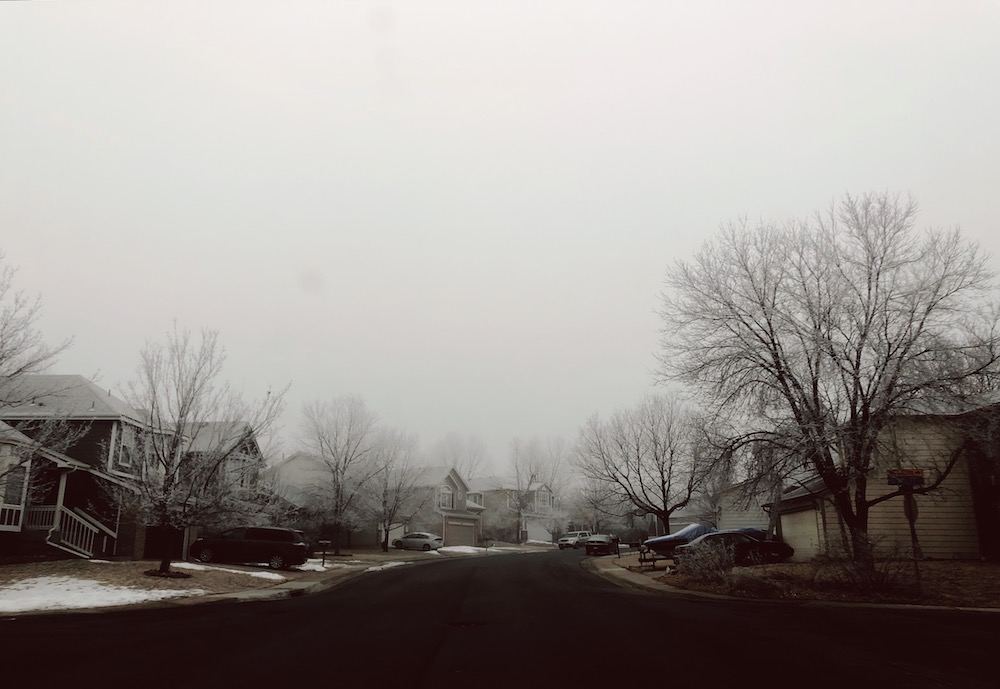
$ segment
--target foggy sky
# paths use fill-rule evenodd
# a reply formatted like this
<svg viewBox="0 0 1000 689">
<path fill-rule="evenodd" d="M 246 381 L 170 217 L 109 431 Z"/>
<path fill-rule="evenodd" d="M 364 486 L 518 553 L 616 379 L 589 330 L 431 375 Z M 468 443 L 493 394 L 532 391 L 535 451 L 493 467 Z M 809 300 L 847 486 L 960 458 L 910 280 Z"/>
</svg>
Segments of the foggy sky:
<svg viewBox="0 0 1000 689">
<path fill-rule="evenodd" d="M 17 286 L 43 299 L 42 331 L 53 344 L 71 336 L 75 342 L 52 372 L 84 374 L 115 390 L 131 377 L 146 339 L 163 340 L 175 319 L 183 328 L 216 328 L 228 354 L 225 374 L 251 397 L 291 382 L 283 434 L 285 452 L 295 451 L 303 401 L 361 394 L 386 423 L 418 433 L 426 448 L 450 432 L 479 435 L 502 466 L 511 439 L 559 436 L 571 442 L 588 416 L 635 403 L 654 387 L 658 295 L 666 266 L 693 253 L 722 223 L 740 217 L 782 220 L 824 209 L 846 192 L 897 191 L 920 202 L 920 227 L 960 227 L 994 254 L 1000 250 L 995 208 L 1000 179 L 1000 5 L 992 2 L 761 2 L 171 2 L 1 3 L 0 18 L 0 249 L 18 270 Z"/>
</svg>

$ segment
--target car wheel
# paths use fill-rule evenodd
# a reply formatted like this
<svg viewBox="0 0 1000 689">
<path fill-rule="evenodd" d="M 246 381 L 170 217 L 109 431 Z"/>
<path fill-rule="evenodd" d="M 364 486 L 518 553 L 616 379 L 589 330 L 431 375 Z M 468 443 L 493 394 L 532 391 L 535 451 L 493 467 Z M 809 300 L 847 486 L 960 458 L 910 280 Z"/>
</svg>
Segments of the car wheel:
<svg viewBox="0 0 1000 689">
<path fill-rule="evenodd" d="M 214 554 L 211 548 L 205 547 L 200 550 L 196 558 L 201 562 L 207 563 L 213 561 Z"/>
<path fill-rule="evenodd" d="M 286 566 L 285 558 L 280 554 L 274 554 L 269 558 L 268 564 L 271 569 L 284 569 Z"/>
<path fill-rule="evenodd" d="M 430 545 L 428 544 L 424 544 L 422 548 L 423 551 L 430 551 L 431 549 Z"/>
<path fill-rule="evenodd" d="M 563 550 L 565 546 L 561 544 L 558 545 L 558 546 L 560 550 Z"/>
<path fill-rule="evenodd" d="M 402 549 L 403 545 L 401 540 L 397 540 L 393 542 L 393 547 L 397 549 Z"/>
</svg>

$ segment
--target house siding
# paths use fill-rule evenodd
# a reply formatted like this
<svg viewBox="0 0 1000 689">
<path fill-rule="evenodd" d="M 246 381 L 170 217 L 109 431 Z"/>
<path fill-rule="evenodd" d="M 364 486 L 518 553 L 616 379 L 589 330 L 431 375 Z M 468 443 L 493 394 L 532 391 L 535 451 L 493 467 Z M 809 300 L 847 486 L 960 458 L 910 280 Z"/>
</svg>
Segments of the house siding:
<svg viewBox="0 0 1000 689">
<path fill-rule="evenodd" d="M 922 556 L 939 559 L 979 559 L 981 553 L 967 462 L 962 457 L 955 465 L 938 489 L 928 494 L 914 496 L 918 511 L 915 528 Z M 964 441 L 954 420 L 928 417 L 900 419 L 882 435 L 884 447 L 875 469 L 868 474 L 867 497 L 871 500 L 898 490 L 888 484 L 887 470 L 894 466 L 925 469 L 925 482 L 930 483 Z M 827 498 L 816 497 L 814 509 L 781 515 L 781 537 L 796 549 L 795 560 L 802 560 L 824 552 L 841 556 L 846 550 L 845 537 L 836 511 Z M 879 555 L 908 557 L 913 554 L 909 523 L 904 513 L 902 497 L 894 497 L 871 507 L 868 517 L 868 532 Z"/>
<path fill-rule="evenodd" d="M 764 530 L 769 529 L 769 518 L 762 505 L 764 501 L 753 497 L 749 502 L 740 495 L 738 491 L 729 491 L 722 496 L 719 507 L 718 525 L 719 530 L 745 528 L 756 528 Z"/>
</svg>

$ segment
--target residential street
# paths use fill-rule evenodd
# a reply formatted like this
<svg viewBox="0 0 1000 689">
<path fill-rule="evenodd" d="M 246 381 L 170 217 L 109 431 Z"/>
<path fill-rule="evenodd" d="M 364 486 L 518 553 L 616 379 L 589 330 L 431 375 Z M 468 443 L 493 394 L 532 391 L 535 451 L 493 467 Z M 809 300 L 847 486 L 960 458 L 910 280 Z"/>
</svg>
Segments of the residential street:
<svg viewBox="0 0 1000 689">
<path fill-rule="evenodd" d="M 728 682 L 767 682 L 769 686 L 852 687 L 859 685 L 891 687 L 996 687 L 995 663 L 990 652 L 1000 643 L 1000 626 L 995 615 L 958 612 L 736 602 L 651 594 L 616 586 L 583 569 L 580 551 L 550 552 L 477 558 L 457 558 L 369 573 L 324 593 L 280 601 L 196 605 L 172 608 L 27 616 L 0 620 L 5 678 L 44 687 L 70 681 L 83 686 L 119 681 L 138 686 L 258 686 L 319 681 L 336 685 L 430 687 L 453 681 L 470 686 L 593 686 L 594 681 L 615 679 L 630 684 L 719 686 Z"/>
</svg>

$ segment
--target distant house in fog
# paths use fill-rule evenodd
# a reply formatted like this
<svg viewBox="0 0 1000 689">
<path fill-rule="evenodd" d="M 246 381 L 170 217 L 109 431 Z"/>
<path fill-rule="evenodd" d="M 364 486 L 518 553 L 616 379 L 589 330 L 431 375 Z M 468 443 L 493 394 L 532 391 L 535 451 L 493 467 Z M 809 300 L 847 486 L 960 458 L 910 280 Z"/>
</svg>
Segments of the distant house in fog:
<svg viewBox="0 0 1000 689">
<path fill-rule="evenodd" d="M 415 490 L 407 509 L 413 515 L 400 527 L 390 532 L 390 542 L 406 531 L 425 531 L 441 535 L 445 546 L 478 546 L 482 540 L 482 514 L 485 508 L 471 496 L 467 483 L 453 467 L 439 466 L 419 468 L 414 483 Z"/>
<path fill-rule="evenodd" d="M 473 499 L 484 507 L 484 527 L 490 539 L 511 542 L 538 541 L 548 543 L 553 542 L 553 531 L 561 528 L 557 497 L 548 485 L 538 482 L 520 487 L 514 477 L 494 477 L 470 479 L 470 491 Z M 521 508 L 521 523 L 517 524 L 518 504 Z"/>
</svg>

